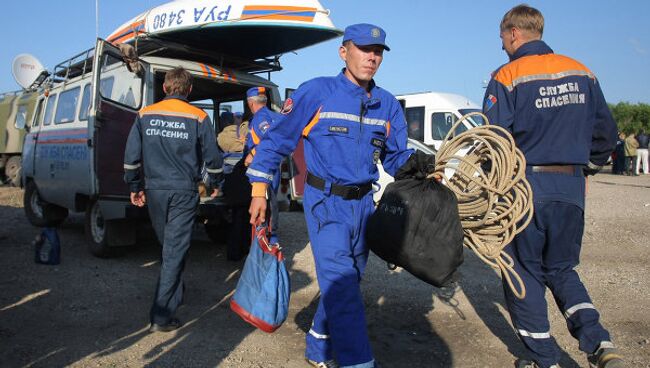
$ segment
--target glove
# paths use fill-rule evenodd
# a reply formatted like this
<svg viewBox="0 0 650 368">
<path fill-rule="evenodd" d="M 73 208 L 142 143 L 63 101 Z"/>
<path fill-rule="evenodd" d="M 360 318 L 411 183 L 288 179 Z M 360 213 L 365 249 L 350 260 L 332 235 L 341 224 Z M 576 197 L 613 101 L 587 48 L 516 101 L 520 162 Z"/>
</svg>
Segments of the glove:
<svg viewBox="0 0 650 368">
<path fill-rule="evenodd" d="M 398 170 L 395 176 L 395 180 L 412 179 L 417 179 L 421 180 L 423 179 L 435 170 L 435 156 L 426 154 L 421 151 L 415 151 L 404 164 Z"/>
<path fill-rule="evenodd" d="M 589 163 L 589 164 L 583 167 L 583 174 L 586 176 L 592 176 L 596 174 L 601 170 L 602 166 L 598 166 L 590 162 Z"/>
</svg>

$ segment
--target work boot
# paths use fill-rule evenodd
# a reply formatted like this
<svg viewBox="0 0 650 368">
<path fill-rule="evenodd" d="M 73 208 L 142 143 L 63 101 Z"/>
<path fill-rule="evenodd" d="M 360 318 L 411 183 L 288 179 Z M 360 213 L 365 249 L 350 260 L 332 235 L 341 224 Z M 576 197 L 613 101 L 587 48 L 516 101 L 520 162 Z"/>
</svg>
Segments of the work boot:
<svg viewBox="0 0 650 368">
<path fill-rule="evenodd" d="M 619 352 L 612 344 L 611 347 L 601 347 L 594 353 L 588 355 L 588 360 L 590 368 L 621 368 L 625 367 L 622 357 Z"/>
<path fill-rule="evenodd" d="M 174 331 L 181 327 L 182 323 L 177 319 L 176 318 L 172 318 L 169 322 L 165 324 L 161 324 L 151 323 L 150 327 L 149 328 L 149 332 L 169 332 Z"/>
<path fill-rule="evenodd" d="M 307 360 L 307 361 L 311 366 L 319 368 L 339 368 L 339 365 L 333 359 L 322 362 L 318 362 L 308 359 Z"/>
<path fill-rule="evenodd" d="M 518 359 L 515 364 L 515 368 L 541 368 L 538 364 L 533 361 L 528 360 L 524 359 Z M 555 364 L 548 368 L 560 368 L 559 364 Z"/>
</svg>

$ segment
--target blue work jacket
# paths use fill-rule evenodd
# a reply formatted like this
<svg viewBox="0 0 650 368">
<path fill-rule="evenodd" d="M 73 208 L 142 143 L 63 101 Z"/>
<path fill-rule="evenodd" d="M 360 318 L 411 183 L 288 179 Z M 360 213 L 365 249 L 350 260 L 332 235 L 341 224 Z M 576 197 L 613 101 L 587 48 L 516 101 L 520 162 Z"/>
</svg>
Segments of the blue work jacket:
<svg viewBox="0 0 650 368">
<path fill-rule="evenodd" d="M 302 84 L 294 93 L 291 99 L 285 106 L 283 118 L 276 124 L 272 125 L 256 149 L 256 155 L 247 173 L 252 182 L 263 182 L 270 183 L 283 157 L 293 152 L 300 138 L 304 138 L 305 157 L 308 171 L 329 182 L 341 185 L 361 185 L 376 181 L 378 177 L 377 163 L 381 160 L 385 171 L 392 175 L 405 163 L 413 151 L 407 148 L 407 129 L 402 109 L 399 103 L 393 95 L 377 86 L 371 81 L 368 95 L 364 89 L 350 81 L 342 71 L 338 76 L 316 78 Z"/>
</svg>

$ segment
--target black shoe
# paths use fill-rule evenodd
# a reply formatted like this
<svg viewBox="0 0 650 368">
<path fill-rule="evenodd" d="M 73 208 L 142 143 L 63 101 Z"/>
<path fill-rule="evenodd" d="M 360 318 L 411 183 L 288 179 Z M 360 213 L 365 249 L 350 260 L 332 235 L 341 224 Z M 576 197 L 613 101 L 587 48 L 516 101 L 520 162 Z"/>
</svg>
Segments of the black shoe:
<svg viewBox="0 0 650 368">
<path fill-rule="evenodd" d="M 150 327 L 149 328 L 149 332 L 170 332 L 176 330 L 182 326 L 182 324 L 178 319 L 174 318 L 173 318 L 166 324 L 160 325 L 162 324 L 151 323 Z"/>
</svg>

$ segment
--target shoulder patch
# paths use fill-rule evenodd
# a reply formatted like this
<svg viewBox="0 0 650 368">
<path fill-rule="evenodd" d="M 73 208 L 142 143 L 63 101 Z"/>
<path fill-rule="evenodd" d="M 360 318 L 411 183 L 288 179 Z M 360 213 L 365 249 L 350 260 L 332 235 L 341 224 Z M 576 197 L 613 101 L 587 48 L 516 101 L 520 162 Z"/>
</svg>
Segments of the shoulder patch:
<svg viewBox="0 0 650 368">
<path fill-rule="evenodd" d="M 490 110 L 496 103 L 497 102 L 497 98 L 493 95 L 491 94 L 487 96 L 485 102 L 484 101 L 485 111 L 486 111 Z"/>
<path fill-rule="evenodd" d="M 262 121 L 258 126 L 259 129 L 262 134 L 265 134 L 268 129 L 270 126 L 269 122 L 265 121 Z"/>
<path fill-rule="evenodd" d="M 284 103 L 281 113 L 285 115 L 291 112 L 293 108 L 293 100 L 290 98 L 288 98 Z"/>
</svg>

